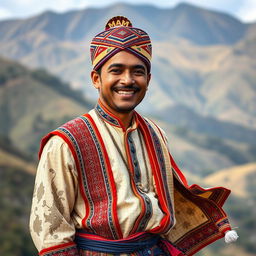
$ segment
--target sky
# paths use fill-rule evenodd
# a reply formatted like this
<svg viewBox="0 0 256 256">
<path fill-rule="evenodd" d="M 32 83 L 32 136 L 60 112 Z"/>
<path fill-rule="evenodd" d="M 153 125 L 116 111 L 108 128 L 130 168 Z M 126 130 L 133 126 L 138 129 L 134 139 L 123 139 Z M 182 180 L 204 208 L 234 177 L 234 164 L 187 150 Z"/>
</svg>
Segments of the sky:
<svg viewBox="0 0 256 256">
<path fill-rule="evenodd" d="M 10 19 L 15 18 L 25 18 L 33 16 L 43 12 L 47 10 L 52 10 L 58 12 L 63 12 L 76 9 L 81 9 L 89 7 L 103 7 L 115 3 L 120 2 L 124 2 L 132 4 L 151 4 L 158 7 L 163 8 L 171 8 L 175 6 L 181 2 L 185 2 L 202 7 L 208 9 L 215 10 L 231 14 L 232 15 L 244 22 L 256 22 L 256 0 L 187 0 L 185 1 L 179 0 L 113 0 L 54 0 L 0 0 L 0 20 Z"/>
</svg>

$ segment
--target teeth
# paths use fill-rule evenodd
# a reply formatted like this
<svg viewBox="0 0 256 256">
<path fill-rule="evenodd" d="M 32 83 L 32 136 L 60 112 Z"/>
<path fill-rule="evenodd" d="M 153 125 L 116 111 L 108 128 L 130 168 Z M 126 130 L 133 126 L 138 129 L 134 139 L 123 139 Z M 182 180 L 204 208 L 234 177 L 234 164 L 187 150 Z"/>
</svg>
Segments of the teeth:
<svg viewBox="0 0 256 256">
<path fill-rule="evenodd" d="M 119 91 L 116 93 L 120 94 L 125 95 L 130 95 L 134 94 L 134 91 Z"/>
</svg>

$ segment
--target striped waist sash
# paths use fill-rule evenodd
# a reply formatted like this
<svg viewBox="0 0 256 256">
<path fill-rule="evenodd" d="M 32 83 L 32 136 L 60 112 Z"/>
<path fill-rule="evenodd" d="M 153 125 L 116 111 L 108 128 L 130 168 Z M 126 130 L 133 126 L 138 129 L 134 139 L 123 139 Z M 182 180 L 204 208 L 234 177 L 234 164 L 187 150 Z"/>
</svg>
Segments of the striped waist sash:
<svg viewBox="0 0 256 256">
<path fill-rule="evenodd" d="M 128 253 L 132 253 L 136 251 L 144 250 L 152 247 L 157 244 L 160 238 L 160 235 L 155 235 L 148 233 L 140 233 L 132 236 L 126 239 L 114 240 L 109 240 L 99 236 L 78 231 L 76 235 L 75 241 L 79 249 L 87 250 L 91 251 L 95 251 L 114 254 Z"/>
<path fill-rule="evenodd" d="M 151 255 L 143 252 L 150 251 L 154 247 L 153 255 L 161 255 L 182 256 L 183 254 L 171 244 L 167 241 L 156 234 L 154 234 L 143 232 L 136 234 L 124 239 L 114 240 L 109 240 L 97 235 L 87 233 L 82 230 L 77 230 L 75 240 L 78 248 L 87 251 L 95 251 L 103 253 L 116 254 L 128 254 L 136 252 L 140 252 L 143 253 L 138 255 Z M 157 253 L 159 249 L 159 254 Z"/>
</svg>

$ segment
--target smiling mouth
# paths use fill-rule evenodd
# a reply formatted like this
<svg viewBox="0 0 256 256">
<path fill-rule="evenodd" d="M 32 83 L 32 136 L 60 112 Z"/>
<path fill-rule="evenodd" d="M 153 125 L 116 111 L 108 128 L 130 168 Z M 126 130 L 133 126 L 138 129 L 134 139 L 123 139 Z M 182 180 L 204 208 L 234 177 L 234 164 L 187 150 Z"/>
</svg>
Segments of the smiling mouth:
<svg viewBox="0 0 256 256">
<path fill-rule="evenodd" d="M 115 91 L 120 95 L 128 95 L 126 96 L 131 95 L 135 94 L 135 91 L 125 91 L 119 90 L 121 91 Z"/>
<path fill-rule="evenodd" d="M 126 96 L 130 96 L 135 94 L 135 93 L 139 91 L 139 89 L 134 87 L 130 88 L 115 88 L 114 90 L 117 94 Z"/>
</svg>

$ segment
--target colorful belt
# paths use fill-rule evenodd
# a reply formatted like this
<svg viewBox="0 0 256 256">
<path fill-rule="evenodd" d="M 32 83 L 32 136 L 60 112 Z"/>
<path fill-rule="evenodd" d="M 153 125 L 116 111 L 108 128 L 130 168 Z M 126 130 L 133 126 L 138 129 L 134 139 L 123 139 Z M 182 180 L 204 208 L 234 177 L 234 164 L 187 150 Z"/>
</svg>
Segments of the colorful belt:
<svg viewBox="0 0 256 256">
<path fill-rule="evenodd" d="M 82 230 L 77 230 L 75 239 L 78 249 L 89 251 L 94 251 L 102 253 L 115 254 L 130 254 L 135 252 L 139 255 L 150 255 L 151 253 L 154 255 L 165 255 L 178 256 L 183 255 L 182 253 L 158 235 L 144 232 L 129 236 L 128 238 L 116 240 L 110 240 L 94 234 L 87 233 Z M 159 249 L 159 254 L 155 252 Z"/>
</svg>

